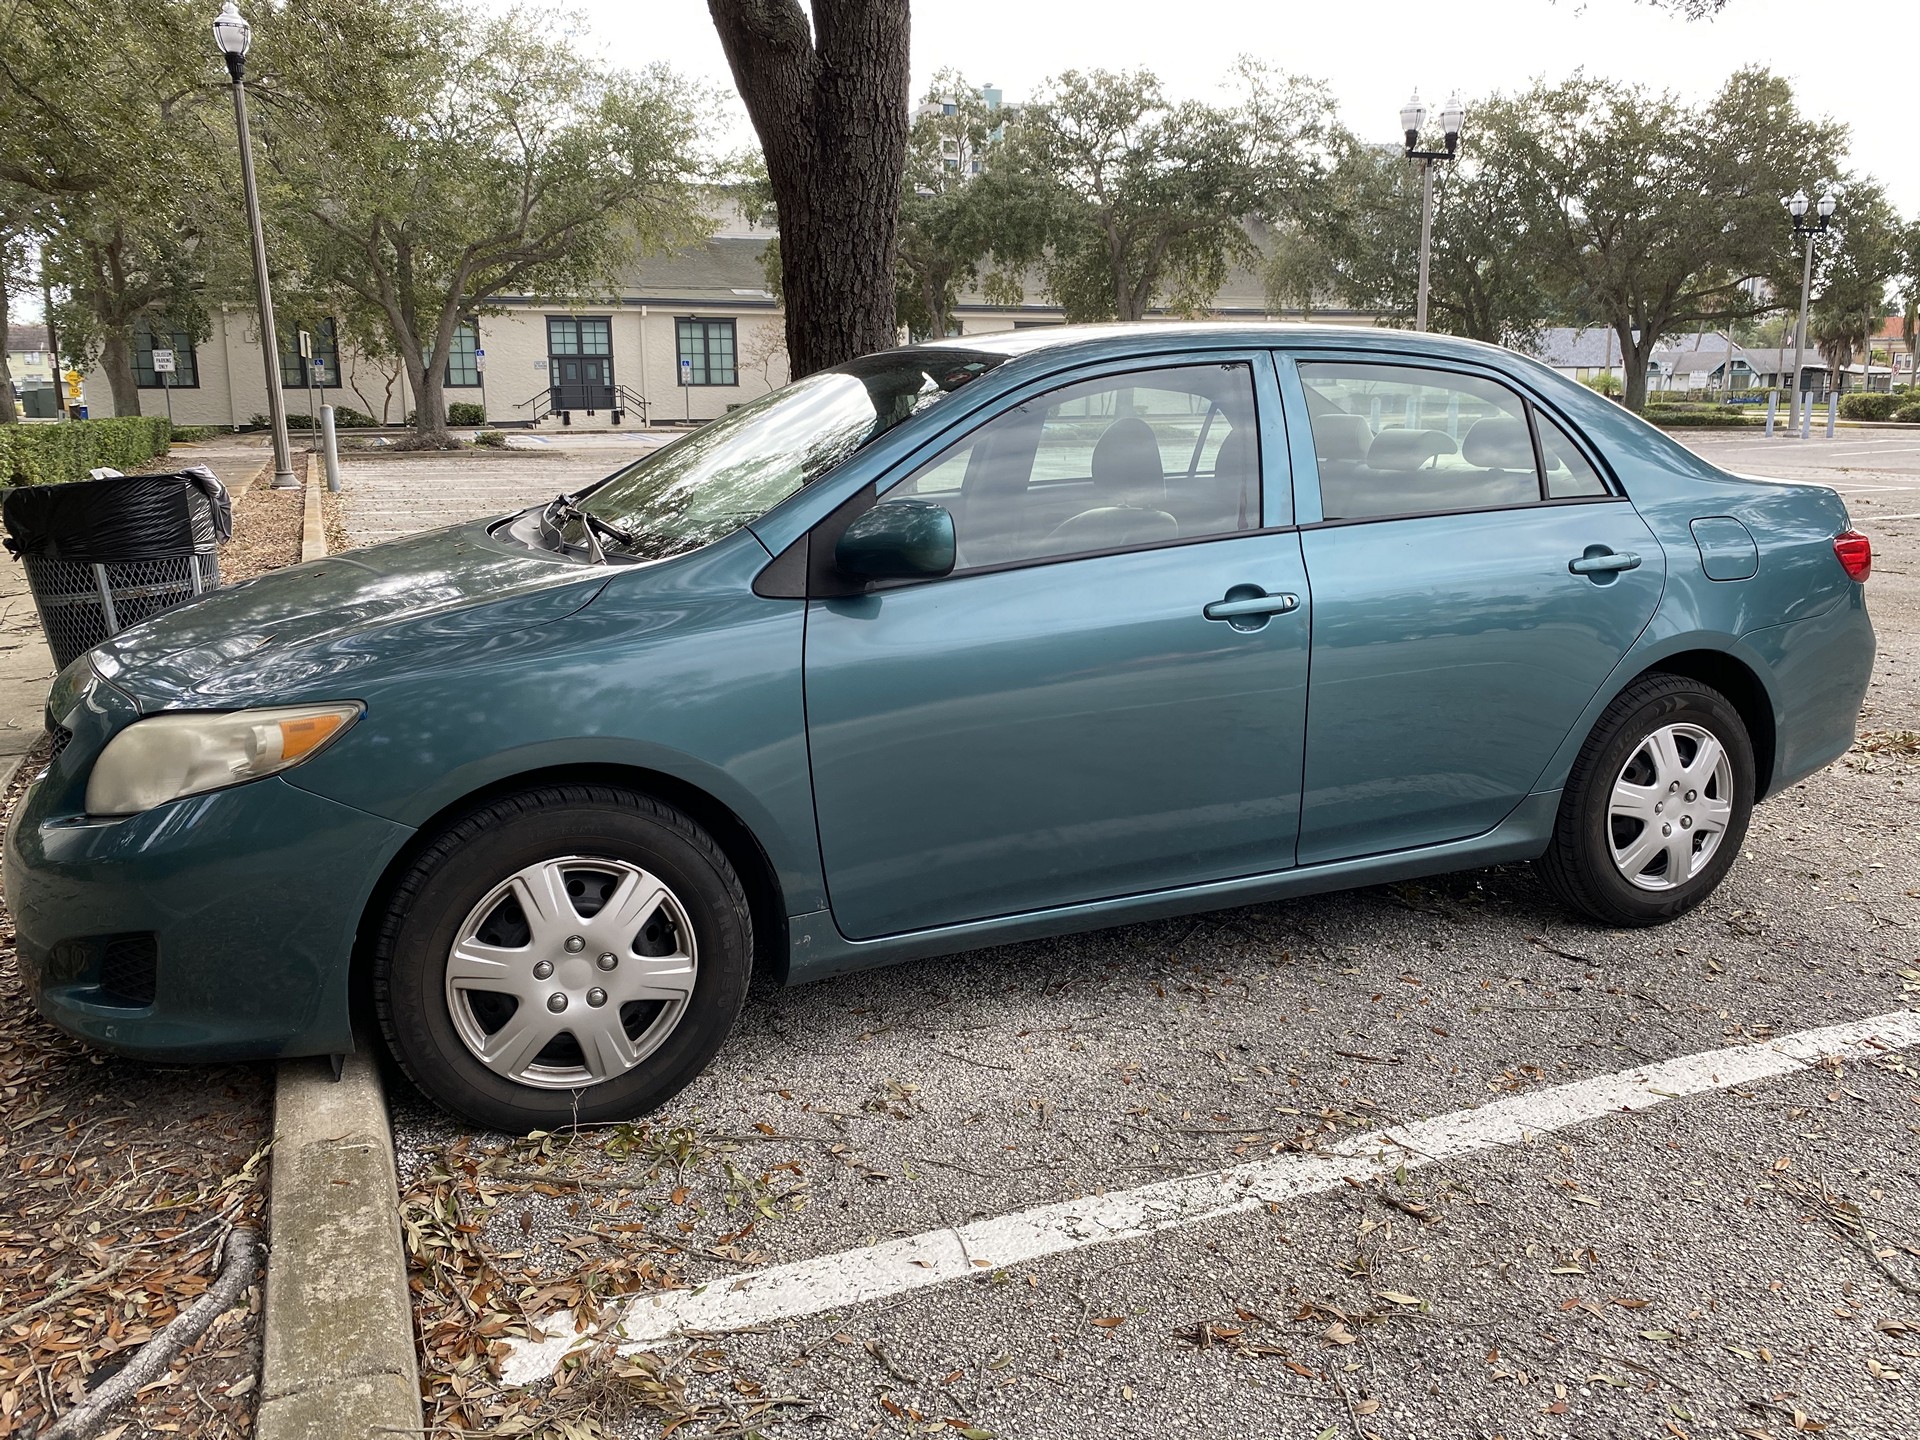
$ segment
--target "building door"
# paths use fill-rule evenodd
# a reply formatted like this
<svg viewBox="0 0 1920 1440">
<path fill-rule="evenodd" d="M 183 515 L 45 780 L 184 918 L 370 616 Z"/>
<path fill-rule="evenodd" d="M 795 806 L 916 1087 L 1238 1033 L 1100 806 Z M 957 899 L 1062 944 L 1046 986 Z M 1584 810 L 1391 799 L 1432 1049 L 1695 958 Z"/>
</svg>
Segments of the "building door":
<svg viewBox="0 0 1920 1440">
<path fill-rule="evenodd" d="M 610 318 L 604 317 L 549 316 L 548 320 L 549 350 L 550 406 L 554 411 L 611 409 L 614 405 L 615 386 L 610 336 Z"/>
</svg>

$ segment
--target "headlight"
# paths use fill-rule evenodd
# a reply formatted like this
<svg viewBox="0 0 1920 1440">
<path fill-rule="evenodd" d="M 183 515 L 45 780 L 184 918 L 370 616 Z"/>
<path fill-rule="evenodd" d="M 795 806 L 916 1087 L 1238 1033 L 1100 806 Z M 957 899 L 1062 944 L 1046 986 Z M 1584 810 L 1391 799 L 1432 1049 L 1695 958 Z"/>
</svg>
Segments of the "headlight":
<svg viewBox="0 0 1920 1440">
<path fill-rule="evenodd" d="M 96 760 L 87 786 L 86 810 L 93 815 L 126 815 L 140 812 L 177 798 L 233 785 L 285 770 L 316 754 L 355 721 L 363 708 L 356 703 L 217 713 L 163 714 L 136 722 L 114 736 Z"/>
</svg>

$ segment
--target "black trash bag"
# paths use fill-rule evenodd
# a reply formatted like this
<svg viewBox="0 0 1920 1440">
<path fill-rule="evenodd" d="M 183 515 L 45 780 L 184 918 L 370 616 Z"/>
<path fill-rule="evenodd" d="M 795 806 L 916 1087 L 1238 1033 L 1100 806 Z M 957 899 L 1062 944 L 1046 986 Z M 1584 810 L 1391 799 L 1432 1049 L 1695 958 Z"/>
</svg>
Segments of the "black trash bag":
<svg viewBox="0 0 1920 1440">
<path fill-rule="evenodd" d="M 94 563 L 143 556 L 167 556 L 209 552 L 232 536 L 231 501 L 222 483 L 205 467 L 195 466 L 179 472 L 106 478 L 46 486 L 26 486 L 9 489 L 0 503 L 0 518 L 8 532 L 4 545 L 15 556 L 32 555 L 52 560 Z"/>
</svg>

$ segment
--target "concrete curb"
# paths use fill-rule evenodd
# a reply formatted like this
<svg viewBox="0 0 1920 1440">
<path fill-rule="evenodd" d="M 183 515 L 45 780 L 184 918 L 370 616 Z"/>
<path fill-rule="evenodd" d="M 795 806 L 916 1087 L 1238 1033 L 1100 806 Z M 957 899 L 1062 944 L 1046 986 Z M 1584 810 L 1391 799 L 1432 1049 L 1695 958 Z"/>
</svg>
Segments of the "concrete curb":
<svg viewBox="0 0 1920 1440">
<path fill-rule="evenodd" d="M 303 526 L 300 558 L 303 563 L 325 557 L 328 552 L 323 504 L 325 491 L 320 456 L 310 451 L 307 460 L 303 507 Z"/>
<path fill-rule="evenodd" d="M 337 1080 L 324 1058 L 282 1061 L 276 1084 L 271 1195 L 272 1246 L 267 1267 L 261 1401 L 255 1423 L 255 1440 L 334 1440 L 387 1433 L 420 1434 L 423 1424 L 411 1303 L 407 1282 L 392 1134 L 376 1062 L 366 1046 L 347 1058 Z M 305 485 L 302 561 L 327 554 L 319 457 L 310 454 Z"/>
<path fill-rule="evenodd" d="M 324 1058 L 282 1061 L 276 1087 L 271 1206 L 272 1245 L 267 1268 L 262 1396 L 255 1427 L 256 1440 L 331 1440 L 393 1432 L 418 1434 L 422 1427 L 416 1348 L 404 1257 L 392 1139 L 376 1062 L 364 1049 L 348 1058 L 338 1080 Z"/>
</svg>

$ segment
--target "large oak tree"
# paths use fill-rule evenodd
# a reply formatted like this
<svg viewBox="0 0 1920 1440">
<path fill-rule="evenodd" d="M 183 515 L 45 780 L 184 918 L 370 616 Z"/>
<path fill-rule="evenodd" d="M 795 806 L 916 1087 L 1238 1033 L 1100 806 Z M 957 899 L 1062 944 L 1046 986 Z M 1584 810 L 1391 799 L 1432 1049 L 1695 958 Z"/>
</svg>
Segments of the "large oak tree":
<svg viewBox="0 0 1920 1440">
<path fill-rule="evenodd" d="M 779 258 L 791 373 L 795 378 L 893 344 L 897 341 L 895 257 L 899 202 L 908 130 L 909 43 L 908 0 L 813 0 L 806 10 L 795 0 L 709 0 L 709 8 L 739 92 L 761 142 L 780 227 Z"/>
</svg>

